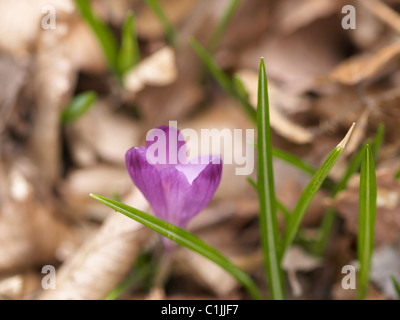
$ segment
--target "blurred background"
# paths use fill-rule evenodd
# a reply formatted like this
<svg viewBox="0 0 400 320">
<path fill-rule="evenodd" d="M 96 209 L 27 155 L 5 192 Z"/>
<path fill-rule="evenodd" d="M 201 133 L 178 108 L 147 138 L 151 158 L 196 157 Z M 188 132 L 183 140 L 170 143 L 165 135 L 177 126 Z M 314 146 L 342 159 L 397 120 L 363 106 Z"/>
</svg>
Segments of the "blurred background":
<svg viewBox="0 0 400 320">
<path fill-rule="evenodd" d="M 400 41 L 400 1 L 264 0 L 238 1 L 225 27 L 221 24 L 232 0 L 159 0 L 172 31 L 144 0 L 90 0 L 95 16 L 107 26 L 118 47 L 123 43 L 123 28 L 128 12 L 133 12 L 137 54 L 134 62 L 116 72 L 93 29 L 72 0 L 0 0 L 0 299 L 102 299 L 126 278 L 132 282 L 119 298 L 130 299 L 168 298 L 173 299 L 249 299 L 238 283 L 216 266 L 186 249 L 177 249 L 164 289 L 154 288 L 153 281 L 161 249 L 157 235 L 92 199 L 89 193 L 111 197 L 143 210 L 150 210 L 146 202 L 135 188 L 125 168 L 125 153 L 130 147 L 143 145 L 148 129 L 176 120 L 180 129 L 255 129 L 236 95 L 227 93 L 211 73 L 191 44 L 191 39 L 196 39 L 230 80 L 238 77 L 246 90 L 250 104 L 256 105 L 259 59 L 264 56 L 268 77 L 273 145 L 297 156 L 317 167 L 341 140 L 353 122 L 357 124 L 349 145 L 330 175 L 330 180 L 339 181 L 356 151 L 369 139 L 374 139 L 380 124 L 384 124 L 384 137 L 377 156 L 378 204 L 372 277 L 368 299 L 393 299 L 394 293 L 389 274 L 400 276 L 400 129 Z M 348 181 L 347 188 L 334 197 L 326 190 L 320 190 L 303 219 L 302 232 L 285 265 L 292 299 L 354 299 L 355 292 L 341 288 L 342 267 L 355 262 L 358 203 L 358 177 L 357 173 Z M 218 249 L 251 274 L 265 291 L 259 234 L 257 194 L 243 176 L 235 175 L 235 165 L 225 165 L 221 184 L 211 203 L 189 226 L 189 230 Z M 276 196 L 292 210 L 311 176 L 281 160 L 275 160 Z M 328 208 L 334 208 L 337 215 L 323 258 L 312 255 L 307 249 L 307 242 L 314 237 Z M 45 264 L 54 266 L 56 273 L 56 290 L 47 290 L 43 286 Z M 348 4 L 355 9 L 355 21 L 351 20 L 342 10 Z"/>
</svg>

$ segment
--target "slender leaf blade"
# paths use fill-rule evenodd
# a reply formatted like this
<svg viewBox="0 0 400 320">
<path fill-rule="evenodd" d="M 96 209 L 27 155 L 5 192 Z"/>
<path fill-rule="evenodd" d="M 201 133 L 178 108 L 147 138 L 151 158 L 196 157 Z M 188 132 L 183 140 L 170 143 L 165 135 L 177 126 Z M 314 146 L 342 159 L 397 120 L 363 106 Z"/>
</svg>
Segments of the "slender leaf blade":
<svg viewBox="0 0 400 320">
<path fill-rule="evenodd" d="M 223 70 L 221 70 L 212 57 L 203 46 L 201 46 L 193 37 L 190 41 L 191 46 L 195 51 L 203 63 L 222 89 L 230 96 L 238 101 L 249 118 L 256 124 L 256 111 L 249 101 L 245 97 L 245 93 L 243 84 L 239 83 L 240 79 L 236 81 L 234 85 L 230 79 Z M 239 91 L 236 90 L 239 89 Z"/>
<path fill-rule="evenodd" d="M 258 92 L 257 121 L 258 137 L 258 178 L 257 183 L 258 187 L 260 210 L 260 220 L 261 238 L 265 264 L 265 267 L 272 299 L 277 300 L 285 299 L 283 273 L 280 265 L 279 254 L 279 230 L 276 212 L 276 204 L 274 186 L 271 139 L 267 82 L 266 72 L 263 58 L 261 60 L 259 73 Z"/>
<path fill-rule="evenodd" d="M 231 0 L 218 23 L 212 34 L 209 42 L 207 46 L 207 48 L 210 53 L 214 53 L 218 46 L 227 27 L 236 9 L 240 2 L 240 0 Z"/>
<path fill-rule="evenodd" d="M 290 217 L 284 233 L 282 249 L 282 257 L 291 244 L 300 226 L 301 221 L 313 198 L 320 188 L 323 182 L 338 159 L 342 153 L 354 127 L 354 123 L 346 135 L 346 136 L 330 154 L 314 175 L 302 193 Z"/>
<path fill-rule="evenodd" d="M 61 123 L 66 124 L 75 121 L 86 113 L 97 100 L 97 96 L 96 92 L 92 91 L 87 91 L 76 95 L 62 111 L 61 114 Z"/>
<path fill-rule="evenodd" d="M 90 4 L 89 0 L 74 0 L 77 7 L 82 17 L 90 27 L 94 33 L 100 44 L 104 55 L 108 65 L 114 72 L 118 72 L 117 59 L 117 43 L 114 37 L 110 28 L 95 15 Z"/>
<path fill-rule="evenodd" d="M 314 166 L 300 158 L 292 154 L 280 149 L 274 148 L 273 147 L 272 153 L 273 151 L 273 156 L 282 160 L 292 165 L 293 166 L 298 168 L 307 173 L 311 175 L 315 174 L 317 170 L 314 167 Z"/>
<path fill-rule="evenodd" d="M 367 145 L 361 165 L 360 177 L 359 200 L 359 211 L 358 234 L 357 248 L 358 258 L 360 265 L 357 298 L 360 299 L 364 299 L 367 292 L 370 271 L 374 240 L 374 234 L 376 214 L 377 189 L 376 182 L 376 178 L 373 154 L 369 145 Z"/>
<path fill-rule="evenodd" d="M 390 277 L 394 287 L 395 291 L 397 295 L 397 298 L 400 299 L 400 284 L 399 282 L 394 275 L 391 275 Z"/>
<path fill-rule="evenodd" d="M 136 32 L 134 15 L 131 11 L 127 16 L 122 29 L 121 40 L 121 46 L 118 55 L 118 66 L 120 74 L 123 75 L 137 64 L 140 58 L 140 52 Z"/>
<path fill-rule="evenodd" d="M 176 46 L 177 36 L 177 32 L 175 28 L 169 20 L 166 15 L 163 9 L 158 0 L 145 0 L 150 9 L 153 11 L 159 20 L 163 27 L 165 35 L 168 41 L 172 46 Z"/>
<path fill-rule="evenodd" d="M 193 234 L 185 230 L 156 217 L 144 212 L 124 204 L 108 198 L 97 195 L 91 194 L 92 197 L 113 209 L 142 224 L 185 247 L 194 251 L 214 262 L 229 273 L 243 285 L 254 299 L 261 299 L 261 294 L 251 278 L 215 249 L 201 240 Z"/>
</svg>

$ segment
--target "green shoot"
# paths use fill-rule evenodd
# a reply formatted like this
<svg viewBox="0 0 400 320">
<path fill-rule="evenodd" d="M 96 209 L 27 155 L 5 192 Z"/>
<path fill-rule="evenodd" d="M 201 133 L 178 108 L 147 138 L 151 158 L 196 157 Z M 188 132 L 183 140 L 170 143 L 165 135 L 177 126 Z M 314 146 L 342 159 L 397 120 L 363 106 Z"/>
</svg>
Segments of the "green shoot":
<svg viewBox="0 0 400 320">
<path fill-rule="evenodd" d="M 359 211 L 358 234 L 357 248 L 358 258 L 360 265 L 357 296 L 358 299 L 364 299 L 368 288 L 369 278 L 374 241 L 374 233 L 376 214 L 377 188 L 374 161 L 372 152 L 370 147 L 368 144 L 364 151 L 363 159 L 361 164 L 359 196 Z"/>
<path fill-rule="evenodd" d="M 150 9 L 153 11 L 162 25 L 164 30 L 164 33 L 170 45 L 174 46 L 176 45 L 177 37 L 177 32 L 175 28 L 171 23 L 167 17 L 165 13 L 158 0 L 145 0 Z"/>
<path fill-rule="evenodd" d="M 62 111 L 61 114 L 61 123 L 66 124 L 75 121 L 86 113 L 97 100 L 97 94 L 93 91 L 87 91 L 76 95 Z"/>
<path fill-rule="evenodd" d="M 283 272 L 280 265 L 279 252 L 279 230 L 276 212 L 276 205 L 273 174 L 271 136 L 269 117 L 269 111 L 267 81 L 264 60 L 261 59 L 259 75 L 258 90 L 258 105 L 257 109 L 258 135 L 258 182 L 257 180 L 260 208 L 260 224 L 262 245 L 264 257 L 266 273 L 268 280 L 272 300 L 281 300 L 285 299 L 285 294 L 283 276 Z"/>
<path fill-rule="evenodd" d="M 218 46 L 227 27 L 236 9 L 240 2 L 240 0 L 231 0 L 229 4 L 223 14 L 215 29 L 212 34 L 209 42 L 208 43 L 207 48 L 210 53 L 214 53 Z"/>
<path fill-rule="evenodd" d="M 118 64 L 119 74 L 123 75 L 132 68 L 139 62 L 140 58 L 140 52 L 137 38 L 136 33 L 135 22 L 133 13 L 130 12 L 127 16 L 122 29 L 121 40 L 121 46 L 119 51 L 117 60 Z"/>
<path fill-rule="evenodd" d="M 354 125 L 354 123 L 345 137 L 330 154 L 325 161 L 312 178 L 300 197 L 291 215 L 285 230 L 282 248 L 282 257 L 291 244 L 297 232 L 304 215 L 316 193 L 320 188 L 323 182 L 338 159 L 342 153 L 351 135 Z"/>
</svg>

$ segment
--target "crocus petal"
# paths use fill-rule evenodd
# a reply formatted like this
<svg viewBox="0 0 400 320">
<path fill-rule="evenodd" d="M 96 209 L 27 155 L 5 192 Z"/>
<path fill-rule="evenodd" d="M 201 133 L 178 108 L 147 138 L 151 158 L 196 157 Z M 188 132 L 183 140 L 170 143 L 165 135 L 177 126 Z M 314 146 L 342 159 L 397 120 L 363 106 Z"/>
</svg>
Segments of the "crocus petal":
<svg viewBox="0 0 400 320">
<path fill-rule="evenodd" d="M 181 212 L 181 218 L 183 225 L 184 225 L 204 208 L 208 204 L 216 190 L 220 182 L 222 174 L 222 159 L 218 156 L 209 156 L 210 161 L 192 182 L 189 193 L 186 196 L 186 201 L 184 209 Z"/>
<path fill-rule="evenodd" d="M 144 147 L 137 148 L 133 147 L 126 152 L 126 166 L 131 178 L 136 186 L 143 194 L 151 206 L 156 215 L 161 218 L 166 220 L 167 216 L 167 210 L 165 197 L 160 175 L 160 174 L 156 167 L 147 161 L 146 156 L 146 148 Z"/>
<path fill-rule="evenodd" d="M 210 162 L 219 163 L 222 161 L 220 156 L 208 155 L 202 155 L 189 161 L 185 164 L 179 164 L 176 166 L 177 170 L 181 171 L 185 175 L 188 180 L 188 181 L 191 185 L 192 183 L 203 170 L 208 166 Z"/>
<path fill-rule="evenodd" d="M 185 221 L 182 220 L 182 212 L 184 209 L 189 196 L 190 190 L 190 185 L 184 174 L 173 167 L 160 171 L 161 181 L 164 193 L 166 208 L 167 215 L 166 220 L 171 223 L 179 226 L 183 227 Z"/>
<path fill-rule="evenodd" d="M 149 162 L 155 165 L 158 170 L 160 170 L 186 162 L 186 157 L 187 151 L 185 138 L 176 127 L 160 126 L 150 131 L 146 138 L 146 142 L 147 158 Z"/>
</svg>

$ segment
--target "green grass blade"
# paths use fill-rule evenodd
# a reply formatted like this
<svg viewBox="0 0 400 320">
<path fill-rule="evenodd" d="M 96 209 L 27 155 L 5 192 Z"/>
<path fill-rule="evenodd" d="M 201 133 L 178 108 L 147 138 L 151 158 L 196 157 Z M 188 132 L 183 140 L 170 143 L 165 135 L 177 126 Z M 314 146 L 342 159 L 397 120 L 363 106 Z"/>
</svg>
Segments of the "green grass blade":
<svg viewBox="0 0 400 320">
<path fill-rule="evenodd" d="M 281 149 L 273 148 L 273 156 L 274 156 L 292 165 L 293 166 L 298 168 L 307 173 L 311 175 L 315 174 L 317 170 L 314 167 L 314 166 L 305 161 L 298 157 L 292 154 L 282 150 Z"/>
<path fill-rule="evenodd" d="M 82 17 L 90 27 L 96 36 L 101 46 L 104 55 L 108 65 L 113 72 L 118 72 L 117 61 L 117 43 L 109 27 L 96 16 L 93 11 L 89 1 L 87 0 L 74 0 L 75 3 Z"/>
<path fill-rule="evenodd" d="M 394 174 L 394 178 L 396 179 L 400 179 L 400 169 Z"/>
<path fill-rule="evenodd" d="M 363 146 L 363 147 L 359 149 L 348 165 L 346 170 L 342 177 L 335 187 L 332 196 L 334 197 L 341 191 L 345 190 L 348 182 L 354 173 L 355 173 L 359 170 L 365 151 L 366 145 Z"/>
<path fill-rule="evenodd" d="M 390 277 L 392 282 L 397 295 L 397 299 L 400 299 L 400 284 L 397 279 L 396 279 L 394 275 L 391 275 Z"/>
<path fill-rule="evenodd" d="M 215 29 L 212 34 L 209 42 L 207 46 L 207 48 L 210 53 L 214 53 L 218 46 L 227 27 L 236 9 L 240 2 L 240 0 L 231 0 L 229 4 L 223 14 Z"/>
<path fill-rule="evenodd" d="M 215 62 L 212 57 L 205 48 L 200 45 L 193 37 L 190 41 L 192 47 L 208 70 L 212 75 L 223 90 L 230 96 L 238 101 L 246 113 L 253 122 L 256 123 L 256 111 L 253 107 L 244 96 L 244 88 L 243 84 L 240 85 L 236 79 L 235 86 L 229 77 L 219 67 Z M 237 93 L 236 86 L 240 86 L 242 88 Z"/>
<path fill-rule="evenodd" d="M 259 74 L 258 91 L 257 121 L 258 137 L 258 179 L 257 181 L 260 207 L 260 221 L 261 237 L 266 273 L 268 280 L 271 298 L 275 300 L 280 300 L 285 299 L 284 283 L 282 270 L 280 266 L 279 254 L 279 230 L 276 212 L 276 205 L 274 185 L 272 157 L 271 136 L 269 116 L 269 111 L 267 81 L 264 59 L 261 59 Z"/>
<path fill-rule="evenodd" d="M 87 91 L 76 95 L 62 111 L 61 114 L 61 123 L 66 124 L 75 121 L 86 113 L 97 100 L 97 94 L 93 91 Z"/>
<path fill-rule="evenodd" d="M 128 276 L 107 295 L 103 300 L 115 300 L 118 298 L 135 285 L 140 283 L 143 285 L 155 272 L 155 268 L 154 263 L 152 263 L 146 255 L 147 254 L 142 253 L 135 262 L 131 272 Z"/>
<path fill-rule="evenodd" d="M 135 25 L 135 21 L 134 16 L 131 11 L 127 16 L 122 29 L 121 40 L 121 46 L 118 55 L 118 66 L 120 74 L 123 75 L 128 71 L 134 67 L 139 61 L 140 57 L 140 52 L 137 37 Z"/>
<path fill-rule="evenodd" d="M 282 213 L 285 223 L 290 215 L 291 214 L 289 209 L 280 201 L 276 198 L 276 206 L 278 210 Z M 258 187 L 257 184 L 252 178 L 248 177 L 246 179 L 253 188 L 258 191 Z"/>
<path fill-rule="evenodd" d="M 215 62 L 212 57 L 202 45 L 198 41 L 193 38 L 190 39 L 190 44 L 209 71 L 213 76 L 217 82 L 225 92 L 229 95 L 233 97 L 235 96 L 235 91 L 234 87 L 231 82 L 230 78 L 223 72 Z"/>
<path fill-rule="evenodd" d="M 261 299 L 262 297 L 256 285 L 250 277 L 220 253 L 193 234 L 185 230 L 156 217 L 144 212 L 119 202 L 97 195 L 91 194 L 92 197 L 113 209 L 142 224 L 185 247 L 196 252 L 217 264 L 218 265 L 229 273 L 241 283 L 248 291 L 251 296 L 255 299 Z"/>
<path fill-rule="evenodd" d="M 175 28 L 171 23 L 167 17 L 165 13 L 158 0 L 145 0 L 150 9 L 153 11 L 162 25 L 164 30 L 164 33 L 170 45 L 174 46 L 176 45 L 177 37 L 177 32 Z"/>
<path fill-rule="evenodd" d="M 330 154 L 322 165 L 311 179 L 309 183 L 304 190 L 297 203 L 295 208 L 292 213 L 285 229 L 283 240 L 282 251 L 282 257 L 291 244 L 300 226 L 301 221 L 312 200 L 330 171 L 342 153 L 346 145 L 349 138 L 354 127 L 354 124 L 353 124 L 346 136 Z"/>
<path fill-rule="evenodd" d="M 377 191 L 375 169 L 372 151 L 368 144 L 367 145 L 361 165 L 360 177 L 359 200 L 359 211 L 358 234 L 357 248 L 358 258 L 360 265 L 357 296 L 358 299 L 364 299 L 367 292 L 374 241 L 374 233 L 376 214 L 376 209 Z"/>
<path fill-rule="evenodd" d="M 380 148 L 383 142 L 385 129 L 385 125 L 382 123 L 380 123 L 378 127 L 377 132 L 374 139 L 373 143 L 371 145 L 372 152 L 374 156 L 374 160 L 376 161 Z"/>
</svg>

